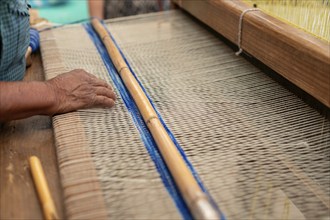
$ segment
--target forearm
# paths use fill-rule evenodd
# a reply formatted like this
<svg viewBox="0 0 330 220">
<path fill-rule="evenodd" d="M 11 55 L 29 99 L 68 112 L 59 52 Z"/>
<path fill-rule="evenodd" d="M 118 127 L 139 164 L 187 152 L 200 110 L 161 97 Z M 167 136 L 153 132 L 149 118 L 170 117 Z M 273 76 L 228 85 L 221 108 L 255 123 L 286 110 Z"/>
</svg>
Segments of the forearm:
<svg viewBox="0 0 330 220">
<path fill-rule="evenodd" d="M 66 73 L 61 74 L 54 78 L 45 82 L 36 81 L 26 82 L 0 82 L 0 121 L 7 121 L 24 118 L 35 115 L 49 115 L 60 114 L 75 111 L 79 109 L 99 107 L 109 108 L 115 105 L 116 96 L 110 85 L 104 81 L 97 78 L 93 75 L 81 69 L 77 69 Z"/>
<path fill-rule="evenodd" d="M 96 17 L 100 19 L 104 19 L 104 0 L 90 0 L 88 1 L 89 11 L 89 15 L 92 17 Z"/>
<path fill-rule="evenodd" d="M 48 84 L 45 82 L 32 81 L 34 82 L 0 82 L 0 121 L 7 121 L 24 118 L 34 115 L 50 115 L 54 114 L 54 107 L 56 100 L 54 92 Z"/>
</svg>

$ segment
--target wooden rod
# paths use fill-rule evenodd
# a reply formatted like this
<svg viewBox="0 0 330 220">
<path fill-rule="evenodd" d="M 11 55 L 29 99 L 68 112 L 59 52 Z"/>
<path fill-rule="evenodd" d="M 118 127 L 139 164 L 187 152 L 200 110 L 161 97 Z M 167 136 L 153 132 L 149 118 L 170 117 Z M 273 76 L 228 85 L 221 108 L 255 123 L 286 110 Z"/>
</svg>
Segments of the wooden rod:
<svg viewBox="0 0 330 220">
<path fill-rule="evenodd" d="M 126 87 L 129 91 L 133 98 L 159 149 L 176 183 L 194 218 L 199 219 L 220 219 L 219 214 L 213 205 L 212 205 L 207 196 L 202 190 L 186 164 L 180 153 L 164 128 L 151 104 L 134 76 L 129 69 L 115 44 L 109 35 L 107 31 L 103 26 L 98 19 L 93 19 L 92 24 L 106 48 L 110 57 L 121 77 Z"/>
<path fill-rule="evenodd" d="M 29 46 L 26 52 L 25 57 L 26 62 L 26 66 L 31 66 L 32 62 L 31 53 L 32 55 L 32 50 L 31 46 Z"/>
<path fill-rule="evenodd" d="M 47 182 L 45 176 L 40 160 L 35 156 L 30 156 L 29 160 L 31 171 L 35 184 L 42 206 L 45 218 L 45 219 L 50 220 L 59 219 L 53 200 L 51 196 Z"/>
</svg>

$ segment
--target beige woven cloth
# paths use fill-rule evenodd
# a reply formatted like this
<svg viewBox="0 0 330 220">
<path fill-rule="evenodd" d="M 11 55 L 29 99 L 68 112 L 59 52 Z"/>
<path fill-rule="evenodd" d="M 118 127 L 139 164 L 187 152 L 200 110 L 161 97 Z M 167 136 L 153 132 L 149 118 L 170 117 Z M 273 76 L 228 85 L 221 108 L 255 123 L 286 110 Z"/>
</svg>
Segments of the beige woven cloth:
<svg viewBox="0 0 330 220">
<path fill-rule="evenodd" d="M 106 21 L 108 27 L 169 127 L 185 151 L 213 198 L 228 219 L 325 219 L 329 217 L 330 173 L 329 159 L 330 139 L 330 122 L 298 98 L 241 57 L 237 57 L 232 50 L 214 35 L 180 11 L 165 12 Z M 120 97 L 115 107 L 111 109 L 96 109 L 84 110 L 54 117 L 54 127 L 58 157 L 68 219 L 181 219 L 180 214 L 162 182 Z M 41 33 L 41 48 L 46 75 L 48 79 L 60 73 L 77 68 L 82 68 L 113 84 L 96 49 L 82 25 L 72 25 Z"/>
</svg>

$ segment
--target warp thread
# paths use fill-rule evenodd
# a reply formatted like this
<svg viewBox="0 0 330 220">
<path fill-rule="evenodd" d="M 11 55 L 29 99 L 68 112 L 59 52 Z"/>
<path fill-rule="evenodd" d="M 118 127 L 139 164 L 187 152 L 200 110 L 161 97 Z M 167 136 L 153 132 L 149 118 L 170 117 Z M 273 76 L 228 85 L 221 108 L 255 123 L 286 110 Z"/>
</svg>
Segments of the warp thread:
<svg viewBox="0 0 330 220">
<path fill-rule="evenodd" d="M 176 187 L 172 178 L 164 162 L 161 158 L 161 156 L 156 147 L 156 145 L 139 112 L 139 111 L 132 98 L 122 81 L 113 64 L 107 52 L 97 34 L 95 33 L 91 24 L 84 24 L 84 26 L 91 39 L 94 43 L 101 57 L 108 72 L 124 103 L 129 113 L 132 117 L 134 124 L 138 130 L 141 138 L 143 142 L 146 147 L 151 158 L 155 164 L 158 171 L 165 186 L 169 193 L 172 197 L 176 205 L 180 211 L 184 219 L 192 219 L 192 217 L 188 210 L 188 208 L 184 202 L 182 197 L 179 193 L 179 191 Z"/>
<path fill-rule="evenodd" d="M 238 56 L 243 52 L 243 51 L 242 47 L 241 49 L 242 33 L 242 26 L 244 15 L 249 12 L 254 11 L 260 11 L 260 9 L 256 8 L 250 8 L 245 10 L 244 10 L 240 16 L 239 24 L 238 37 L 238 43 L 237 43 L 239 50 L 235 53 L 237 57 Z"/>
<path fill-rule="evenodd" d="M 35 53 L 36 49 L 37 51 L 40 45 L 40 38 L 39 33 L 36 29 L 30 28 L 30 42 L 29 46 L 31 47 L 33 53 L 34 51 Z"/>
<path fill-rule="evenodd" d="M 94 31 L 91 24 L 83 24 L 91 39 L 94 43 L 115 85 L 118 90 L 120 95 L 138 130 L 141 138 L 148 151 L 150 156 L 153 161 L 165 187 L 171 196 L 175 203 L 183 218 L 188 220 L 193 218 L 188 208 L 167 167 L 164 160 L 161 155 L 154 140 L 143 119 L 133 99 L 123 83 L 106 50 L 98 36 Z M 201 188 L 208 196 L 213 205 L 219 212 L 222 220 L 226 219 L 223 213 L 221 212 L 201 181 L 197 173 L 172 133 L 166 125 L 153 103 L 145 89 L 137 77 L 112 35 L 107 31 L 127 64 L 127 66 L 131 71 L 155 110 L 161 122 L 179 151 Z"/>
<path fill-rule="evenodd" d="M 51 23 L 49 23 L 53 25 L 50 27 L 46 27 L 39 30 L 39 32 L 42 32 L 55 29 L 67 26 L 67 25 L 76 24 L 87 22 L 88 22 L 94 18 L 95 17 L 89 17 L 91 18 L 86 18 L 74 21 L 61 24 L 57 24 Z"/>
</svg>

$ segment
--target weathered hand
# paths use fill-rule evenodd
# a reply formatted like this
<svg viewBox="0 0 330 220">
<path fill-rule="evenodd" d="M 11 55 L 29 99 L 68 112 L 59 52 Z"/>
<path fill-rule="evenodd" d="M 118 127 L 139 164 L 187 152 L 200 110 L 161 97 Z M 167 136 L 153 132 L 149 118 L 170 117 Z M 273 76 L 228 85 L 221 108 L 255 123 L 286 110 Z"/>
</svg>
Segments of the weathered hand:
<svg viewBox="0 0 330 220">
<path fill-rule="evenodd" d="M 62 74 L 46 82 L 50 86 L 54 93 L 55 98 L 55 102 L 51 112 L 55 114 L 70 112 L 76 110 L 86 108 L 100 107 L 104 107 L 109 108 L 114 106 L 116 98 L 115 94 L 111 86 L 104 81 L 97 78 L 93 75 L 85 71 L 80 69 L 76 69 L 67 73 Z"/>
</svg>

